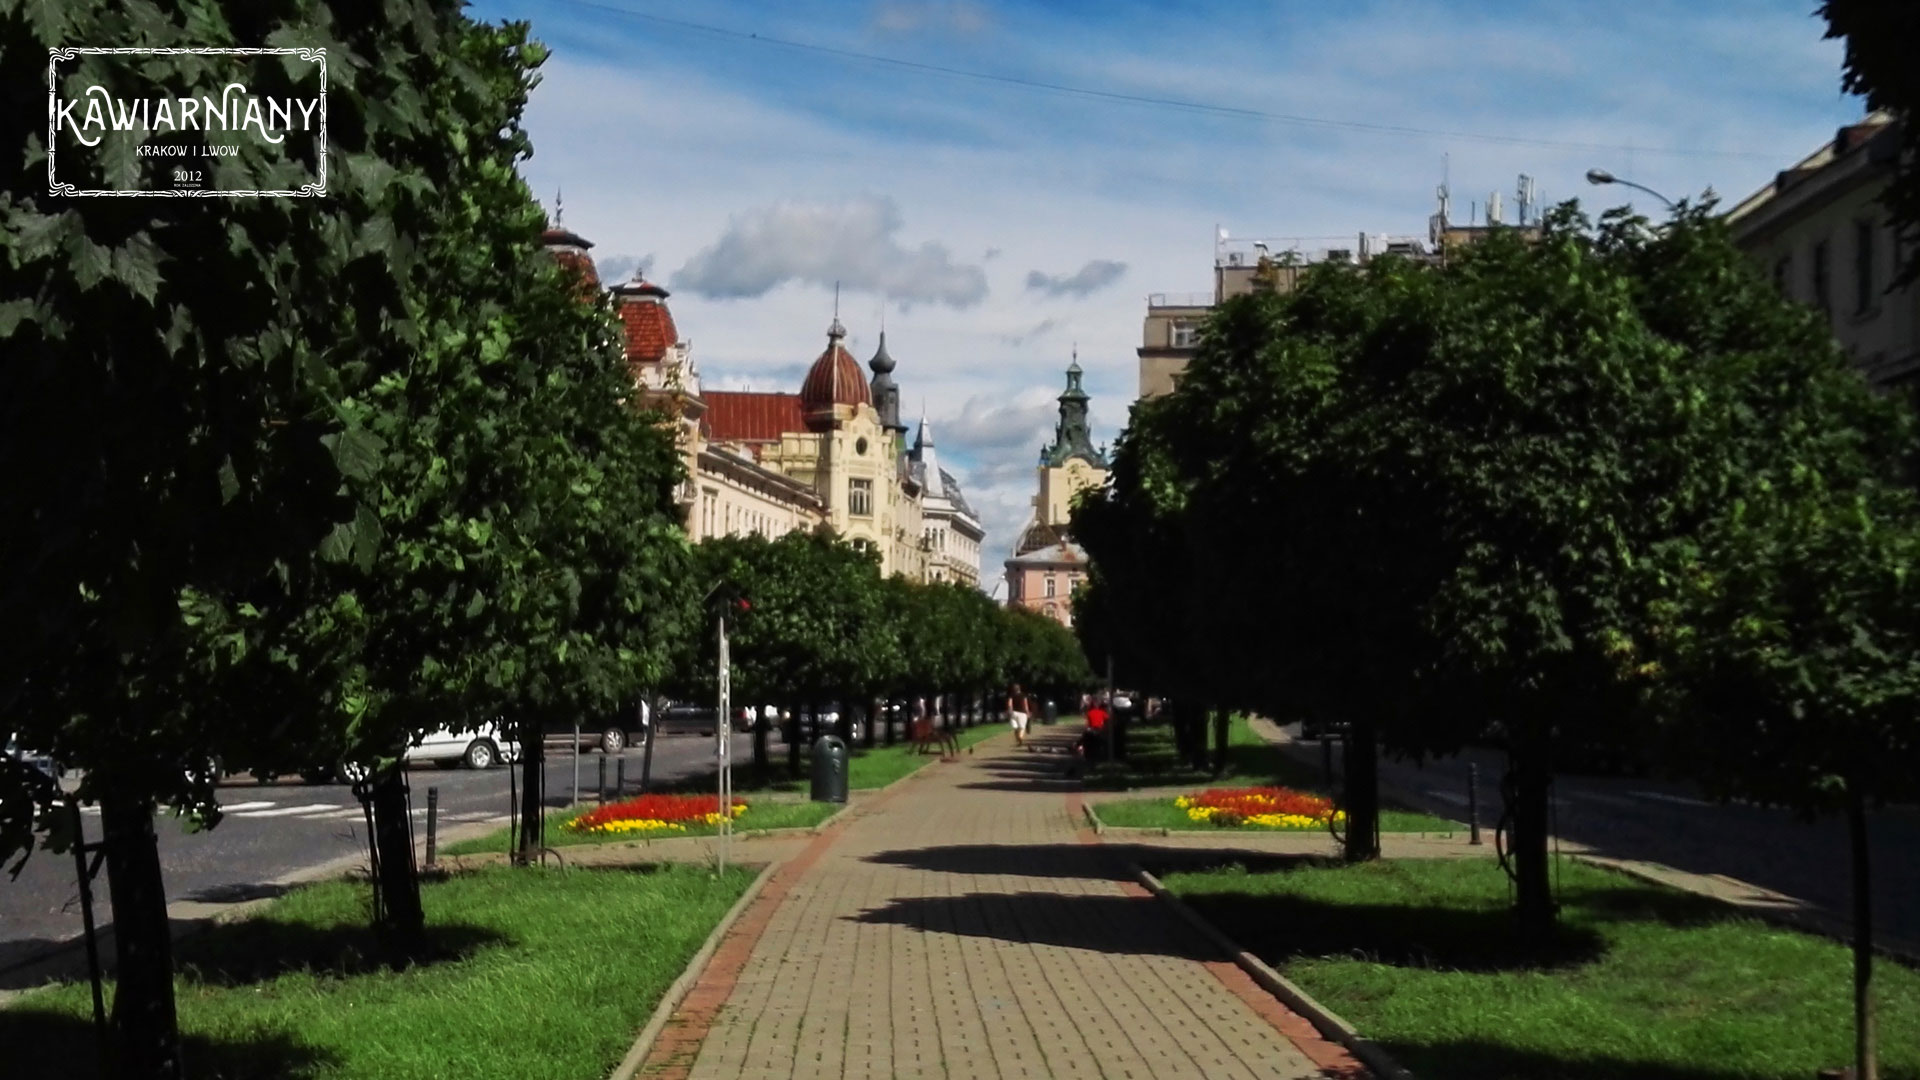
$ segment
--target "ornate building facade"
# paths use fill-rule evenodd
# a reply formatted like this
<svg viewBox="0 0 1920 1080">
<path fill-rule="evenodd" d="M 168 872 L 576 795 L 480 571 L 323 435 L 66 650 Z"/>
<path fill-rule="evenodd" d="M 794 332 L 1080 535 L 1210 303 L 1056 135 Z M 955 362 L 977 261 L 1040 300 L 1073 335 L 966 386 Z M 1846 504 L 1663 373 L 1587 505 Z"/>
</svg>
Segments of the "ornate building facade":
<svg viewBox="0 0 1920 1080">
<path fill-rule="evenodd" d="M 1067 387 L 1058 399 L 1059 413 L 1054 439 L 1040 451 L 1033 515 L 1016 544 L 1014 555 L 1005 565 L 1009 604 L 1037 610 L 1066 625 L 1072 626 L 1071 594 L 1086 577 L 1087 556 L 1069 533 L 1072 501 L 1081 490 L 1106 484 L 1109 464 L 1104 449 L 1096 449 L 1092 443 L 1088 410 L 1089 397 L 1081 383 L 1083 372 L 1075 356 L 1066 373 Z"/>
<path fill-rule="evenodd" d="M 772 538 L 797 529 L 832 528 L 842 539 L 878 555 L 883 573 L 916 579 L 978 581 L 978 553 L 984 533 L 951 474 L 938 468 L 924 420 L 920 440 L 909 449 L 883 330 L 869 381 L 843 343 L 847 332 L 836 317 L 828 328 L 826 348 L 812 362 L 797 393 L 703 390 L 689 341 L 682 340 L 667 304 L 668 290 L 638 277 L 608 289 L 620 318 L 626 356 L 641 402 L 673 417 L 687 475 L 678 497 L 691 540 L 755 533 Z M 542 239 L 556 259 L 581 274 L 590 289 L 601 288 L 585 239 L 556 225 Z"/>
</svg>

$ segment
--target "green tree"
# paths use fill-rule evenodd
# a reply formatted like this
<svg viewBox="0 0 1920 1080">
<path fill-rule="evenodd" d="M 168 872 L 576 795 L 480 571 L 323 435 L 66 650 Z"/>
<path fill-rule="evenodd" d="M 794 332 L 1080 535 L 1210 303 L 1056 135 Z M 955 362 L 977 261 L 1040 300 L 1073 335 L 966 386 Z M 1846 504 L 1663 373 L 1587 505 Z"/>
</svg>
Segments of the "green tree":
<svg viewBox="0 0 1920 1080">
<path fill-rule="evenodd" d="M 7 653 L 2 707 L 25 740 L 86 771 L 78 797 L 101 803 L 119 960 L 115 1015 L 117 1070 L 127 1076 L 178 1075 L 164 890 L 151 825 L 155 806 L 172 805 L 205 826 L 219 820 L 209 759 L 229 750 L 232 765 L 286 733 L 286 720 L 223 690 L 229 679 L 250 683 L 310 571 L 315 546 L 337 559 L 376 542 L 340 482 L 369 470 L 368 441 L 340 403 L 408 362 L 404 291 L 414 264 L 410 240 L 429 213 L 449 150 L 441 117 L 421 107 L 418 88 L 442 71 L 441 38 L 462 23 L 456 4 L 419 2 L 335 11 L 322 4 L 80 2 L 0 10 L 0 75 L 17 101 L 44 92 L 47 48 L 81 41 L 152 47 L 323 45 L 329 49 L 330 178 L 327 199 L 62 199 L 46 195 L 46 146 L 25 112 L 2 121 L 22 148 L 0 184 L 0 338 L 8 342 L 0 395 L 8 426 L 0 457 L 15 476 L 0 499 L 9 520 L 1 608 L 24 645 Z M 179 55 L 131 65 L 87 57 L 62 71 L 69 96 L 96 84 L 125 99 L 212 93 L 202 59 Z M 318 164 L 281 158 L 265 145 L 214 166 L 222 187 L 274 187 Z M 6 851 L 22 850 L 23 796 L 38 800 L 41 829 L 53 819 L 50 792 L 9 785 L 0 798 Z M 133 166 L 130 142 L 96 162 L 62 159 L 63 175 L 95 186 Z M 269 56 L 246 71 L 246 84 L 267 93 L 289 93 L 296 70 Z"/>
<path fill-rule="evenodd" d="M 1842 86 L 1847 92 L 1864 95 L 1870 108 L 1890 110 L 1903 121 L 1902 153 L 1895 162 L 1895 178 L 1882 200 L 1894 224 L 1907 238 L 1900 284 L 1910 284 L 1920 275 L 1920 250 L 1910 240 L 1920 229 L 1920 129 L 1911 121 L 1920 110 L 1920 73 L 1911 59 L 1920 48 L 1920 9 L 1904 0 L 1823 0 L 1817 11 L 1828 22 L 1827 38 L 1840 38 L 1846 43 Z"/>
</svg>

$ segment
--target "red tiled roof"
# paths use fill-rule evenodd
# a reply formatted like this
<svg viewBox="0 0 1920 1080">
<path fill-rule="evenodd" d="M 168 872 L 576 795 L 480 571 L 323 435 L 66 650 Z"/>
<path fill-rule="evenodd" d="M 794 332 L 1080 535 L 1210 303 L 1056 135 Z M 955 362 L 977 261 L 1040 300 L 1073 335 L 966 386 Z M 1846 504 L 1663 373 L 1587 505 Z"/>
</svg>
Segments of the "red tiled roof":
<svg viewBox="0 0 1920 1080">
<path fill-rule="evenodd" d="M 671 314 L 664 301 L 665 291 L 650 285 L 642 285 L 640 289 L 632 290 L 624 286 L 616 286 L 615 291 L 619 298 L 619 312 L 625 331 L 627 360 L 635 362 L 652 362 L 660 360 L 669 348 L 678 342 L 677 330 Z"/>
<path fill-rule="evenodd" d="M 802 384 L 799 400 L 808 410 L 838 404 L 871 404 L 870 390 L 858 363 L 847 350 L 836 342 L 816 359 Z"/>
<path fill-rule="evenodd" d="M 806 430 L 801 399 L 797 395 L 775 392 L 706 391 L 701 395 L 709 408 L 704 421 L 710 438 L 716 441 L 747 442 L 779 440 L 783 432 Z"/>
</svg>

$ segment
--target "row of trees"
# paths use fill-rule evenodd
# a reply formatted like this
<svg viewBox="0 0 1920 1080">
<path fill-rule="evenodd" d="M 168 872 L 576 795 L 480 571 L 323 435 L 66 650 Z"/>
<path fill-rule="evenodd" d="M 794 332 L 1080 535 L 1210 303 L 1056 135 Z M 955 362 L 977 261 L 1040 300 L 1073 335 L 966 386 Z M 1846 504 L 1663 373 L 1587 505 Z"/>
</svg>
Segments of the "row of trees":
<svg viewBox="0 0 1920 1080">
<path fill-rule="evenodd" d="M 30 56 L 74 40 L 161 47 L 328 45 L 329 186 L 325 199 L 49 198 L 42 138 L 24 113 L 0 119 L 29 152 L 0 166 L 0 465 L 11 479 L 0 487 L 0 620 L 16 631 L 0 655 L 0 717 L 21 742 L 83 772 L 77 800 L 100 804 L 117 954 L 112 1072 L 125 1076 L 180 1076 L 166 899 L 152 820 L 168 807 L 202 828 L 219 824 L 218 767 L 272 777 L 343 759 L 372 765 L 356 792 L 372 808 L 376 922 L 396 963 L 414 955 L 424 930 L 399 752 L 439 726 L 468 731 L 497 717 L 520 729 L 535 771 L 542 728 L 614 713 L 649 691 L 712 692 L 711 613 L 702 602 L 720 586 L 751 600 L 734 637 L 742 700 L 807 700 L 1081 678 L 1070 636 L 964 589 L 882 581 L 873 560 L 822 535 L 688 545 L 673 494 L 683 470 L 669 425 L 636 410 L 617 323 L 605 300 L 540 250 L 544 216 L 517 172 L 530 150 L 520 119 L 544 52 L 519 24 L 479 24 L 454 0 L 156 3 L 76 2 L 0 15 L 0 56 Z M 0 864 L 76 843 L 68 797 L 43 775 L 0 758 Z M 83 57 L 62 68 L 68 97 L 99 84 L 118 99 L 186 96 L 206 90 L 204 58 L 153 56 L 133 65 Z M 288 140 L 212 164 L 221 188 L 278 188 L 318 167 Z M 0 64 L 0 83 L 20 100 L 46 91 L 44 67 Z M 281 95 L 298 66 L 264 57 L 245 83 Z M 127 179 L 62 153 L 62 176 L 110 187 Z"/>
<path fill-rule="evenodd" d="M 976 588 L 956 583 L 921 584 L 879 574 L 878 557 L 819 533 L 790 533 L 774 541 L 757 535 L 714 539 L 696 549 L 705 580 L 724 584 L 724 599 L 743 601 L 729 616 L 733 701 L 747 706 L 778 705 L 785 713 L 821 715 L 822 703 L 840 702 L 839 736 L 850 739 L 854 712 L 865 713 L 864 739 L 870 747 L 882 727 L 890 740 L 893 726 L 882 722 L 886 700 L 926 697 L 942 722 L 951 723 L 956 711 L 978 701 L 993 709 L 995 696 L 1014 683 L 1034 692 L 1076 697 L 1093 679 L 1072 633 L 1053 620 L 1028 610 L 1000 607 Z M 693 640 L 700 651 L 678 665 L 677 695 L 712 700 L 717 641 L 708 633 Z M 754 727 L 753 768 L 762 779 L 769 773 L 768 720 L 763 714 Z M 789 770 L 798 771 L 802 743 L 797 733 L 788 740 Z"/>
<path fill-rule="evenodd" d="M 1293 294 L 1240 297 L 1218 309 L 1176 394 L 1137 406 L 1117 451 L 1111 488 L 1076 507 L 1073 529 L 1092 557 L 1091 585 L 1077 601 L 1080 626 L 1102 628 L 1129 681 L 1179 697 L 1286 718 L 1313 715 L 1350 722 L 1345 793 L 1350 858 L 1378 855 L 1376 747 L 1407 755 L 1451 752 L 1490 734 L 1508 747 L 1507 806 L 1518 925 L 1537 940 L 1553 930 L 1548 801 L 1556 745 L 1651 736 L 1715 793 L 1847 816 L 1855 831 L 1860 1029 L 1870 1032 L 1870 932 L 1863 833 L 1869 806 L 1920 794 L 1920 668 L 1914 667 L 1920 505 L 1911 486 L 1916 424 L 1906 404 L 1870 392 L 1814 314 L 1781 300 L 1749 267 L 1707 205 L 1683 210 L 1659 228 L 1615 212 L 1594 225 L 1569 204 L 1550 214 L 1536 242 L 1501 232 L 1435 268 L 1392 258 L 1312 269 Z"/>
</svg>

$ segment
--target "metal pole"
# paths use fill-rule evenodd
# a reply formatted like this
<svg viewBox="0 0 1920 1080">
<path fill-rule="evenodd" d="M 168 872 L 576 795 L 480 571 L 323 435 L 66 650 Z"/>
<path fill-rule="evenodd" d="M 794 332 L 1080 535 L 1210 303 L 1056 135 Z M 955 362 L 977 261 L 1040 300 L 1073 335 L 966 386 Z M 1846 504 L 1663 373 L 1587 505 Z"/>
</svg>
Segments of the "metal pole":
<svg viewBox="0 0 1920 1080">
<path fill-rule="evenodd" d="M 655 726 L 647 712 L 648 705 L 643 701 L 640 707 L 641 715 L 645 728 L 640 785 L 640 791 L 643 795 L 650 792 L 651 763 L 653 758 Z"/>
<path fill-rule="evenodd" d="M 576 804 L 580 801 L 580 743 L 581 733 L 579 721 L 576 716 L 573 729 L 572 753 L 573 775 L 573 785 L 571 803 Z"/>
<path fill-rule="evenodd" d="M 1478 768 L 1476 762 L 1469 762 L 1468 775 L 1468 800 L 1467 804 L 1471 845 L 1481 845 L 1482 841 L 1478 816 L 1477 798 L 1478 778 Z"/>
<path fill-rule="evenodd" d="M 625 763 L 624 750 L 616 760 L 616 771 L 615 794 L 616 799 L 623 798 L 625 789 Z"/>
<path fill-rule="evenodd" d="M 437 845 L 437 815 L 438 793 L 437 786 L 430 786 L 427 795 L 427 815 L 426 828 L 425 867 L 431 869 L 435 866 Z"/>
<path fill-rule="evenodd" d="M 96 1030 L 103 1052 L 110 1046 L 102 989 L 102 982 L 93 912 L 91 883 L 92 872 L 87 865 L 86 852 L 92 845 L 85 843 L 83 822 L 78 801 L 68 801 L 72 822 L 75 860 L 83 920 L 83 930 L 89 969 Z"/>
<path fill-rule="evenodd" d="M 719 761 L 718 776 L 718 869 L 723 875 L 726 869 L 732 818 L 731 808 L 732 798 L 730 744 L 730 658 L 727 634 L 726 610 L 723 604 L 717 622 L 717 657 L 718 713 L 716 719 L 716 752 Z"/>
<path fill-rule="evenodd" d="M 607 777 L 606 758 L 604 752 L 598 759 L 598 803 L 604 806 L 607 796 Z"/>
</svg>

